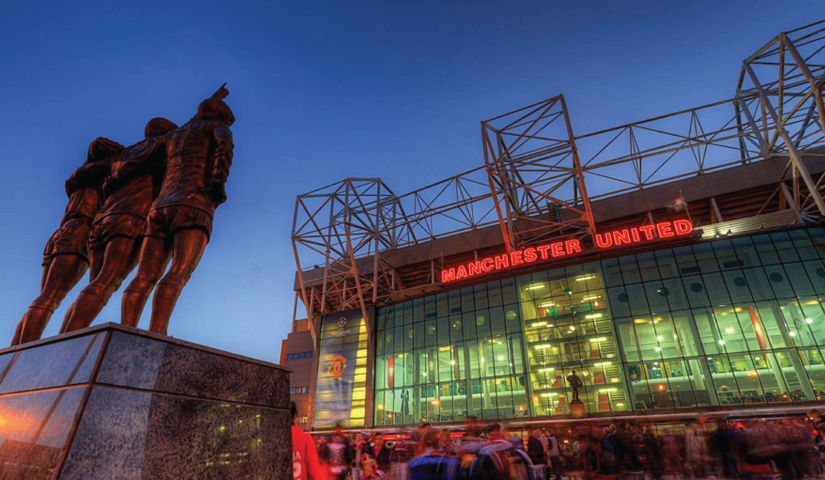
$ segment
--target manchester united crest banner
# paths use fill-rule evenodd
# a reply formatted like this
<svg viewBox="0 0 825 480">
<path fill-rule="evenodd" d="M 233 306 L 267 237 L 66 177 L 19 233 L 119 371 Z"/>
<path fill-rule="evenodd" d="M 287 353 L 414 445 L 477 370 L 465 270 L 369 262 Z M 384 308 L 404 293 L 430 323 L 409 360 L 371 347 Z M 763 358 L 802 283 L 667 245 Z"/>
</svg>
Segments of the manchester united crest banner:
<svg viewBox="0 0 825 480">
<path fill-rule="evenodd" d="M 346 312 L 326 315 L 322 320 L 317 381 L 316 385 L 313 427 L 317 429 L 331 428 L 338 424 L 344 427 L 363 427 L 365 421 L 367 338 L 367 331 L 363 316 L 359 309 Z"/>
</svg>

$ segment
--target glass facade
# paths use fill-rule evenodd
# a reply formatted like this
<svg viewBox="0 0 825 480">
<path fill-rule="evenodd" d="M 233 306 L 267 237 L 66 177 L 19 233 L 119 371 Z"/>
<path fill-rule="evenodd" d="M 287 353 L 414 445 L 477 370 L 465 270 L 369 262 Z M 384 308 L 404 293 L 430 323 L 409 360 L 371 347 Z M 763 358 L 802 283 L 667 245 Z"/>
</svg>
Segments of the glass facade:
<svg viewBox="0 0 825 480">
<path fill-rule="evenodd" d="M 375 426 L 403 425 L 421 422 L 457 422 L 471 415 L 483 420 L 568 415 L 571 392 L 566 378 L 574 371 L 585 382 L 579 394 L 589 414 L 812 402 L 825 397 L 825 365 L 819 345 L 825 346 L 825 315 L 820 297 L 825 293 L 825 230 L 814 228 L 703 242 L 695 245 L 664 249 L 533 273 L 459 289 L 379 309 L 375 369 Z"/>
</svg>

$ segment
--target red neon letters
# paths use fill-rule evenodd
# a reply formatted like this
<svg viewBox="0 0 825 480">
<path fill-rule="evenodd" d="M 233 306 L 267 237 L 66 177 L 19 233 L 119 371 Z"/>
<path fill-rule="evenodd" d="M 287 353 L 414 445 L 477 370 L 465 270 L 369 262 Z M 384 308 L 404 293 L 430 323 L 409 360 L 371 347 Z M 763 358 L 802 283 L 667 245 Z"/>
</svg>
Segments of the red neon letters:
<svg viewBox="0 0 825 480">
<path fill-rule="evenodd" d="M 448 283 L 491 272 L 528 264 L 540 261 L 582 253 L 582 249 L 579 240 L 573 239 L 528 248 L 510 253 L 485 258 L 477 261 L 443 270 L 441 274 L 441 283 Z M 656 239 L 662 240 L 674 237 L 683 236 L 693 232 L 693 224 L 687 220 L 676 220 L 671 222 L 662 222 L 651 225 L 621 229 L 595 235 L 595 244 L 598 249 L 605 249 L 623 246 Z"/>
</svg>

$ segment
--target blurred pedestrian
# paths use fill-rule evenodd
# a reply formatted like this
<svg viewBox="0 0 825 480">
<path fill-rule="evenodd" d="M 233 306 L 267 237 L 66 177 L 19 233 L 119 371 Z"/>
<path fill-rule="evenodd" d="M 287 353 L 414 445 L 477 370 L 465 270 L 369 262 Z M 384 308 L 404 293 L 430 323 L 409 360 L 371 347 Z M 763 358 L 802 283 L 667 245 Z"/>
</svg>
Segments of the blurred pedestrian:
<svg viewBox="0 0 825 480">
<path fill-rule="evenodd" d="M 422 453 L 410 462 L 408 467 L 409 475 L 409 480 L 436 480 L 440 479 L 449 480 L 464 479 L 464 474 L 459 463 L 452 459 L 448 455 L 441 447 L 441 439 L 438 431 L 430 429 L 424 436 L 422 440 L 424 449 Z"/>
<path fill-rule="evenodd" d="M 336 424 L 332 437 L 327 446 L 329 453 L 330 474 L 333 476 L 334 480 L 345 480 L 349 472 L 349 467 L 352 462 L 352 453 L 348 439 L 343 432 L 340 424 Z"/>
<path fill-rule="evenodd" d="M 494 422 L 488 434 L 491 443 L 481 449 L 471 464 L 469 476 L 472 480 L 527 480 L 529 476 L 529 468 L 531 464 L 529 457 L 523 452 L 514 448 L 510 442 L 501 437 L 501 426 Z"/>
<path fill-rule="evenodd" d="M 296 480 L 321 480 L 321 469 L 318 458 L 315 443 L 310 435 L 297 427 L 298 411 L 296 403 L 293 401 L 290 406 L 292 417 L 292 425 L 291 430 L 293 458 L 293 478 Z"/>
<path fill-rule="evenodd" d="M 378 432 L 373 435 L 373 440 L 370 447 L 364 450 L 368 457 L 375 460 L 378 469 L 383 472 L 387 472 L 390 470 L 391 462 L 391 449 L 386 445 L 383 433 Z"/>
<path fill-rule="evenodd" d="M 385 474 L 378 466 L 375 460 L 371 459 L 371 458 L 364 461 L 362 465 L 363 470 L 361 480 L 385 480 L 386 478 Z"/>
<path fill-rule="evenodd" d="M 540 439 L 542 432 L 540 428 L 534 428 L 528 438 L 527 453 L 532 463 L 534 475 L 535 478 L 543 480 L 546 478 L 545 473 L 547 462 L 546 451 Z"/>
<path fill-rule="evenodd" d="M 480 438 L 480 430 L 474 417 L 470 417 L 465 424 L 465 432 L 459 445 L 455 448 L 458 460 L 465 473 L 468 472 L 471 465 L 476 456 L 483 446 Z"/>
<path fill-rule="evenodd" d="M 552 430 L 548 430 L 547 443 L 547 456 L 550 469 L 557 480 L 562 480 L 564 474 L 563 465 L 563 461 L 560 454 L 560 446 L 557 438 Z M 548 471 L 548 480 L 550 476 Z"/>
</svg>

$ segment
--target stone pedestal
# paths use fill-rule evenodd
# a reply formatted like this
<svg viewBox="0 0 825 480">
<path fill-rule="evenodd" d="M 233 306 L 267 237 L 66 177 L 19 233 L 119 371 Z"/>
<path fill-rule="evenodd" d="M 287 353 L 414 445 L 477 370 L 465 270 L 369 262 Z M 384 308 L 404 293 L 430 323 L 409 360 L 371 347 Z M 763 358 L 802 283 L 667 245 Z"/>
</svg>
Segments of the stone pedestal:
<svg viewBox="0 0 825 480">
<path fill-rule="evenodd" d="M 211 479 L 248 478 L 280 480 L 292 477 L 288 369 L 178 340 L 112 324 L 106 324 L 0 351 L 0 478 L 5 480 L 70 479 Z"/>
<path fill-rule="evenodd" d="M 586 411 L 584 403 L 580 400 L 577 399 L 570 402 L 570 409 L 571 417 L 577 419 L 584 418 L 586 415 Z"/>
</svg>

